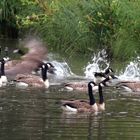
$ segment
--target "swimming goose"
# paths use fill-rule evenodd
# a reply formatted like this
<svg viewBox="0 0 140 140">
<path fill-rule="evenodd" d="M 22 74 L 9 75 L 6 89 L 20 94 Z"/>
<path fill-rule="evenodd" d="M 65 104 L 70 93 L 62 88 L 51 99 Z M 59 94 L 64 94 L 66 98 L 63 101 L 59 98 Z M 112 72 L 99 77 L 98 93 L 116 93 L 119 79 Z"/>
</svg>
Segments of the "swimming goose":
<svg viewBox="0 0 140 140">
<path fill-rule="evenodd" d="M 139 92 L 140 90 L 140 81 L 120 81 L 117 85 L 117 87 L 121 87 L 127 91 L 131 91 L 130 92 L 132 91 L 135 92 Z"/>
<path fill-rule="evenodd" d="M 112 78 L 116 80 L 112 81 L 112 85 L 116 86 L 117 88 L 120 87 L 124 89 L 126 90 L 124 91 L 133 92 L 131 91 L 135 92 L 139 92 L 140 90 L 140 81 L 128 80 L 122 80 L 117 77 L 112 75 L 114 77 Z"/>
<path fill-rule="evenodd" d="M 88 82 L 86 81 L 80 81 L 78 82 L 72 82 L 64 83 L 63 85 L 66 90 L 70 91 L 74 90 L 83 91 L 87 91 L 88 86 L 87 85 Z M 109 80 L 106 82 L 108 82 L 113 79 L 114 79 L 115 76 L 114 75 L 111 75 L 107 77 L 106 75 L 106 80 L 107 79 Z M 94 86 L 93 89 L 95 91 L 97 91 L 98 90 L 98 86 Z M 95 84 L 97 85 L 99 81 L 99 79 L 97 83 L 97 80 L 94 79 Z M 105 78 L 102 78 L 102 81 L 105 80 Z M 98 72 L 99 75 L 97 76 L 103 76 L 101 75 L 100 75 Z M 109 82 L 108 85 L 109 87 Z"/>
<path fill-rule="evenodd" d="M 111 75 L 113 79 L 117 79 L 116 78 L 113 73 L 114 73 L 113 69 L 109 67 L 103 72 L 95 72 L 94 75 L 94 82 L 97 84 L 104 80 L 110 75 Z"/>
<path fill-rule="evenodd" d="M 62 100 L 62 109 L 65 111 L 69 111 L 77 113 L 78 112 L 96 112 L 105 110 L 105 105 L 102 91 L 102 87 L 104 87 L 104 83 L 101 83 L 98 85 L 99 89 L 98 87 L 99 91 L 99 101 L 98 105 L 95 101 L 95 99 L 93 94 L 93 90 L 92 88 L 97 85 L 92 81 L 88 83 L 88 89 L 89 101 L 85 100 L 72 100 L 68 101 Z"/>
<path fill-rule="evenodd" d="M 25 74 L 18 74 L 15 79 L 14 81 L 16 81 L 16 86 L 19 87 L 23 87 L 21 88 L 26 87 L 34 87 L 43 88 L 41 87 L 47 88 L 49 87 L 49 83 L 47 75 L 47 71 L 52 68 L 54 68 L 54 66 L 50 63 L 43 63 L 41 66 L 41 76 L 43 77 L 35 76 L 37 75 Z"/>
</svg>

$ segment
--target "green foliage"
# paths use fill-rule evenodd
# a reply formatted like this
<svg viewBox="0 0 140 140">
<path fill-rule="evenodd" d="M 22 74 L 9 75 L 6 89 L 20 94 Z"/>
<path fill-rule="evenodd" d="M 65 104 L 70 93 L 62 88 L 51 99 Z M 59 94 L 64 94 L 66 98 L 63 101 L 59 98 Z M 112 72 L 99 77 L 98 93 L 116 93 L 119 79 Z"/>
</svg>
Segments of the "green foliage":
<svg viewBox="0 0 140 140">
<path fill-rule="evenodd" d="M 127 1 L 129 0 L 125 0 L 120 2 L 118 12 L 119 18 L 121 25 L 119 29 L 116 33 L 116 39 L 111 47 L 113 54 L 114 57 L 121 59 L 128 60 L 132 58 L 132 56 L 134 57 L 138 55 L 140 52 L 139 46 L 140 44 L 140 23 L 139 25 L 140 21 L 140 1 L 138 0 L 133 1 L 135 0 Z"/>
<path fill-rule="evenodd" d="M 35 22 L 31 21 L 33 20 L 36 21 L 38 12 L 41 11 L 42 13 L 40 6 L 38 6 L 36 1 L 28 0 L 1 0 L 0 3 L 0 31 L 1 37 L 17 37 L 18 31 L 22 29 L 27 29 L 27 28 L 32 26 Z M 17 35 L 14 35 L 15 34 Z"/>
<path fill-rule="evenodd" d="M 140 43 L 140 7 L 140 1 L 138 0 L 81 0 L 17 0 L 1 0 L 0 5 L 0 21 L 6 21 L 8 25 L 13 26 L 19 29 L 20 35 L 24 35 L 26 32 L 35 33 L 43 38 L 47 42 L 51 49 L 59 50 L 66 53 L 71 56 L 75 53 L 80 53 L 89 55 L 93 53 L 97 49 L 106 49 L 108 53 L 110 58 L 120 59 L 126 60 L 140 53 L 139 45 Z"/>
<path fill-rule="evenodd" d="M 59 50 L 61 50 L 66 52 L 69 54 L 79 51 L 84 53 L 87 49 L 89 47 L 93 45 L 94 44 L 94 40 L 90 39 L 93 38 L 91 33 L 88 32 L 88 27 L 84 20 L 85 20 L 85 16 L 84 15 L 80 9 L 79 5 L 81 5 L 81 2 L 79 1 L 72 0 L 70 1 L 64 1 L 58 2 L 57 0 L 57 10 L 55 10 L 55 13 L 50 17 L 49 17 L 48 21 L 44 22 L 44 26 L 43 24 L 40 28 L 40 32 L 50 45 L 55 47 Z"/>
<path fill-rule="evenodd" d="M 8 1 L 10 0 L 1 0 L 0 3 L 0 31 L 1 35 L 5 36 L 3 37 L 8 36 L 10 37 L 11 36 L 13 37 L 17 36 L 17 29 L 16 16 L 17 11 L 20 9 L 19 4 L 20 6 L 20 1 L 12 0 Z"/>
<path fill-rule="evenodd" d="M 118 3 L 117 1 L 105 0 L 107 1 L 102 0 L 98 1 L 94 1 L 91 5 L 91 2 L 88 9 L 89 11 L 87 16 L 90 32 L 94 33 L 95 36 L 97 41 L 98 47 L 105 47 L 109 48 L 110 47 L 112 42 L 111 42 L 115 34 L 116 30 L 118 27 L 120 23 L 119 22 L 118 17 L 116 13 L 116 9 L 118 8 Z"/>
<path fill-rule="evenodd" d="M 71 1 L 65 0 L 60 1 L 62 2 L 55 0 L 57 1 L 51 1 L 53 2 L 49 4 L 53 7 L 51 7 L 55 12 L 50 16 L 48 18 L 40 27 L 38 25 L 39 32 L 42 36 L 49 44 L 49 46 L 55 47 L 56 48 L 71 55 L 76 52 L 80 52 L 84 54 L 88 54 L 93 52 L 96 49 L 100 49 L 105 48 L 110 52 L 108 53 L 112 54 L 112 52 L 111 48 L 116 36 L 116 31 L 119 27 L 120 25 L 118 15 L 117 16 L 118 1 L 114 1 L 110 0 L 104 2 L 104 0 L 76 0 L 78 1 L 72 0 Z"/>
</svg>

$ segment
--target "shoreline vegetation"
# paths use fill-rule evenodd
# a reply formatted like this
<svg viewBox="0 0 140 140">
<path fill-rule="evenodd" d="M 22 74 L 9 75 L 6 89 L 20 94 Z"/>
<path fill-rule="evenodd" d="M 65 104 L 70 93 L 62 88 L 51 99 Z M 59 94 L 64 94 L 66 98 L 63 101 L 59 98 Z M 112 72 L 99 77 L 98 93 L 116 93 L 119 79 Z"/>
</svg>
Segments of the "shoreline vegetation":
<svg viewBox="0 0 140 140">
<path fill-rule="evenodd" d="M 80 53 L 84 55 L 92 55 L 95 50 L 100 50 L 105 49 L 108 55 L 108 58 L 116 60 L 127 61 L 134 58 L 140 54 L 140 1 L 138 0 L 99 0 L 34 0 L 0 0 L 0 38 L 16 38 L 23 37 L 26 35 L 33 35 L 41 37 L 48 45 L 52 50 L 58 50 L 71 56 L 76 53 Z"/>
</svg>

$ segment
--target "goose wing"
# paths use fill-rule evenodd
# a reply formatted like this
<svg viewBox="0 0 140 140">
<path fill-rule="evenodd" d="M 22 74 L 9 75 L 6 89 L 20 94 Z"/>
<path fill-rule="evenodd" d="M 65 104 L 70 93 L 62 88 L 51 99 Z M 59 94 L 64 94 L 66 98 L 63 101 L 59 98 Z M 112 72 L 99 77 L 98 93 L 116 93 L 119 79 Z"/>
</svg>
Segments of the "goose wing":
<svg viewBox="0 0 140 140">
<path fill-rule="evenodd" d="M 87 84 L 87 82 L 86 81 L 82 82 L 84 81 L 80 82 L 73 82 L 65 83 L 64 86 L 66 88 L 72 88 L 73 90 L 86 91 L 88 87 Z"/>
</svg>

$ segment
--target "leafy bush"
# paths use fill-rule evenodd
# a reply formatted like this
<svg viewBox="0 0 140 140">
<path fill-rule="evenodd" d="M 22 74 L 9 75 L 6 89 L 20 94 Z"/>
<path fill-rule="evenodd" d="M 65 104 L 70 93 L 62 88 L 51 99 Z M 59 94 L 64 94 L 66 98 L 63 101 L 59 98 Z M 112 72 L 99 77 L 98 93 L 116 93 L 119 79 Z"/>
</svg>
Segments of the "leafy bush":
<svg viewBox="0 0 140 140">
<path fill-rule="evenodd" d="M 140 41 L 140 6 L 140 1 L 138 0 L 101 0 L 38 0 L 35 1 L 31 0 L 18 0 L 20 1 L 12 0 L 2 0 L 0 3 L 0 17 L 1 21 L 6 20 L 7 24 L 11 25 L 11 27 L 13 23 L 17 29 L 18 28 L 20 32 L 20 35 L 24 35 L 25 33 L 36 34 L 40 36 L 47 42 L 51 49 L 59 50 L 66 53 L 71 56 L 75 53 L 80 53 L 88 55 L 92 54 L 95 50 L 100 49 L 106 49 L 106 50 L 110 59 L 111 58 L 127 60 L 138 54 L 140 51 L 139 47 Z M 7 5 L 2 4 L 6 1 Z M 7 8 L 6 12 L 3 11 Z M 14 20 L 9 20 L 11 18 Z"/>
</svg>

